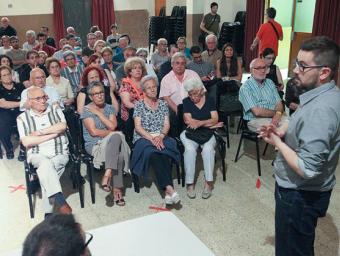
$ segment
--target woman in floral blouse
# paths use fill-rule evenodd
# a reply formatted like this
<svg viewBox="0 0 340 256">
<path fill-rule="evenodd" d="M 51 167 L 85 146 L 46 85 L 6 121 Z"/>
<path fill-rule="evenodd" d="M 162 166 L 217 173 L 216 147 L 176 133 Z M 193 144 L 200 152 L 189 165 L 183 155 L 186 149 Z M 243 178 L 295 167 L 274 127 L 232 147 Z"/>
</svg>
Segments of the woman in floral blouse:
<svg viewBox="0 0 340 256">
<path fill-rule="evenodd" d="M 161 190 L 165 192 L 165 204 L 177 204 L 180 200 L 178 193 L 174 190 L 171 173 L 171 160 L 178 163 L 181 155 L 177 149 L 176 141 L 173 139 L 167 136 L 170 127 L 169 118 L 169 110 L 166 102 L 157 98 L 157 77 L 147 75 L 141 81 L 141 88 L 144 94 L 144 98 L 136 103 L 134 107 L 134 115 L 133 113 L 135 128 L 133 140 L 134 146 L 131 162 L 131 169 L 133 173 L 139 176 L 148 177 L 149 162 L 153 168 L 158 185 Z"/>
</svg>

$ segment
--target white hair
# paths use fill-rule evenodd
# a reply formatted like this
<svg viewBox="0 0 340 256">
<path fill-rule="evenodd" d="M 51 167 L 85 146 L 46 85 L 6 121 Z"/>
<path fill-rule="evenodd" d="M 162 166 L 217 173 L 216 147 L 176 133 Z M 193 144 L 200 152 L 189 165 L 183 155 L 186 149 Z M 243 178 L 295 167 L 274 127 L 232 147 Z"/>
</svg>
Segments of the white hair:
<svg viewBox="0 0 340 256">
<path fill-rule="evenodd" d="M 173 65 L 173 64 L 177 59 L 182 58 L 186 61 L 187 61 L 185 54 L 182 52 L 176 52 L 171 58 L 171 65 Z"/>
<path fill-rule="evenodd" d="M 148 54 L 148 49 L 146 48 L 138 48 L 136 53 L 138 56 L 138 54 L 143 52 L 147 54 Z"/>
<path fill-rule="evenodd" d="M 162 42 L 163 42 L 167 43 L 167 39 L 163 38 L 159 38 L 157 41 L 157 45 L 158 45 Z"/>
<path fill-rule="evenodd" d="M 29 36 L 30 35 L 35 37 L 36 35 L 35 31 L 31 30 L 27 30 L 26 32 L 26 36 Z"/>
<path fill-rule="evenodd" d="M 143 91 L 145 90 L 145 86 L 146 82 L 151 81 L 149 80 L 153 80 L 154 81 L 156 86 L 158 87 L 158 78 L 156 76 L 152 75 L 147 75 L 145 76 L 141 79 L 140 86 Z"/>
<path fill-rule="evenodd" d="M 195 78 L 190 78 L 192 79 L 185 80 L 184 83 L 184 89 L 188 92 L 190 92 L 192 90 L 203 89 L 204 87 L 203 83 L 202 83 L 201 79 Z"/>
<path fill-rule="evenodd" d="M 213 34 L 210 34 L 206 36 L 205 41 L 207 43 L 209 39 L 214 39 L 214 40 L 217 44 L 218 39 L 217 41 L 217 36 Z"/>
</svg>

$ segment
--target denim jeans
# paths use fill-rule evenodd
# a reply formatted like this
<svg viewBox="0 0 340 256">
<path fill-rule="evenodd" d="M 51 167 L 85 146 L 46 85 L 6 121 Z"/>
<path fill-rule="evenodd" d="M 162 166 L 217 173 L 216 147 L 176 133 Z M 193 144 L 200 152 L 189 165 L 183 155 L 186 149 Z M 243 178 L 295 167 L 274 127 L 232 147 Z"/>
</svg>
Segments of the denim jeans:
<svg viewBox="0 0 340 256">
<path fill-rule="evenodd" d="M 317 225 L 317 221 L 319 217 L 324 217 L 328 208 L 331 194 L 332 191 L 323 192 L 288 189 L 280 187 L 276 183 L 275 194 L 276 207 L 275 214 L 275 256 L 298 256 L 302 255 L 309 256 L 314 255 L 314 249 L 315 229 Z"/>
</svg>

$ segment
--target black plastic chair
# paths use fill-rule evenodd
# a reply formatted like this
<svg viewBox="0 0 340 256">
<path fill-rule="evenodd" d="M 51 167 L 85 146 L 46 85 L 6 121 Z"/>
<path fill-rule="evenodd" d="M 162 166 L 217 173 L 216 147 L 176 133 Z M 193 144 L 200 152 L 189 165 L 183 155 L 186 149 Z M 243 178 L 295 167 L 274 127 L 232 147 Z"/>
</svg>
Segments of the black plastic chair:
<svg viewBox="0 0 340 256">
<path fill-rule="evenodd" d="M 245 139 L 255 142 L 256 146 L 256 155 L 257 163 L 258 175 L 261 176 L 260 154 L 259 143 L 261 139 L 259 138 L 257 133 L 249 130 L 247 125 L 247 121 L 243 120 L 242 129 L 241 135 L 237 151 L 235 158 L 235 163 L 238 161 L 239 157 L 240 150 L 242 142 Z M 265 147 L 262 155 L 264 156 L 268 147 L 268 142 Z"/>
<path fill-rule="evenodd" d="M 79 193 L 81 208 L 84 208 L 84 202 L 83 185 L 82 178 L 80 172 L 80 160 L 75 151 L 74 150 L 74 146 L 72 143 L 72 138 L 69 131 L 66 129 L 66 134 L 68 138 L 69 142 L 69 161 L 68 165 L 72 164 L 74 168 L 71 168 L 71 178 L 74 190 L 77 187 Z M 33 195 L 40 189 L 40 185 L 38 177 L 36 170 L 33 165 L 28 163 L 26 158 L 24 162 L 25 175 L 26 189 L 26 193 L 29 201 L 30 217 L 34 219 Z"/>
<path fill-rule="evenodd" d="M 237 134 L 239 131 L 241 126 L 241 122 L 243 114 L 243 110 L 241 102 L 238 99 L 239 91 L 239 87 L 236 81 L 224 81 L 220 80 L 217 84 L 217 108 L 219 115 L 219 119 L 224 122 L 224 127 L 226 132 L 227 144 L 228 149 L 230 146 L 229 127 L 229 123 L 228 118 L 232 116 L 240 116 L 240 120 L 237 129 Z"/>
</svg>

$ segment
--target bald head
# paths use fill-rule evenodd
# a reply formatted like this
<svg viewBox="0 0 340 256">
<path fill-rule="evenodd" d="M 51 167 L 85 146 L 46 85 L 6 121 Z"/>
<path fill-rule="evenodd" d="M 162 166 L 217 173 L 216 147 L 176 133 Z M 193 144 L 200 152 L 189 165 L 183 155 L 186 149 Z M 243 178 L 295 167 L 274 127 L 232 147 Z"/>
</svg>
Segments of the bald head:
<svg viewBox="0 0 340 256">
<path fill-rule="evenodd" d="M 47 103 L 48 97 L 45 93 L 43 89 L 39 87 L 35 86 L 31 86 L 27 91 L 28 101 L 29 106 L 33 111 L 41 113 L 45 111 L 47 107 Z"/>
<path fill-rule="evenodd" d="M 3 17 L 2 19 L 1 17 L 1 26 L 5 28 L 7 28 L 9 24 L 9 19 L 7 17 Z"/>
<path fill-rule="evenodd" d="M 46 76 L 43 70 L 39 68 L 35 68 L 31 70 L 30 74 L 30 78 L 31 84 L 36 86 L 42 88 L 46 85 Z"/>
<path fill-rule="evenodd" d="M 252 75 L 255 79 L 255 80 L 259 81 L 263 81 L 266 77 L 267 71 L 266 63 L 265 63 L 264 59 L 257 58 L 253 60 L 252 60 L 250 64 L 250 70 Z"/>
</svg>

